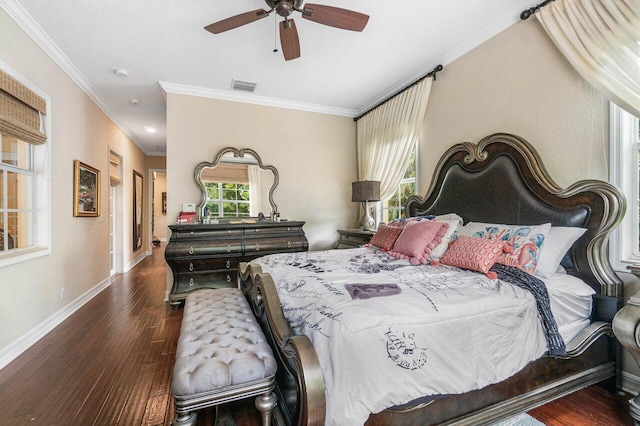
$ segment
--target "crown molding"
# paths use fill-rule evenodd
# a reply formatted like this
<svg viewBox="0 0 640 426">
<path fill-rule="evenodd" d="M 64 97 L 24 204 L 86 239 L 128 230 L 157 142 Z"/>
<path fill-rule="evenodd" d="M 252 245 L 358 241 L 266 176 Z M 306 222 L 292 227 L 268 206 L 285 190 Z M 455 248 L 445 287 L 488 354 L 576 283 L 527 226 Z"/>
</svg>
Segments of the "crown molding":
<svg viewBox="0 0 640 426">
<path fill-rule="evenodd" d="M 359 109 L 356 116 L 360 115 L 374 107 L 387 98 L 423 77 L 428 72 L 440 63 L 446 68 L 446 66 L 464 55 L 514 24 L 520 21 L 519 14 L 519 10 L 515 12 L 509 10 L 483 28 L 477 33 L 462 42 L 444 54 L 442 60 L 435 61 L 421 66 L 418 70 L 373 99 Z M 438 76 L 447 73 L 445 68 L 444 72 L 440 72 Z"/>
<path fill-rule="evenodd" d="M 220 90 L 198 87 L 166 82 L 158 82 L 162 89 L 165 102 L 167 93 L 193 96 L 245 103 L 310 112 L 348 117 L 352 118 L 357 116 L 356 110 L 313 104 L 259 96 L 242 93 L 234 93 Z"/>
<path fill-rule="evenodd" d="M 21 4 L 14 0 L 0 0 L 0 6 L 44 51 L 73 81 L 114 123 L 117 127 L 143 151 L 138 142 L 134 134 L 105 103 L 87 80 L 39 25 L 28 13 Z"/>
</svg>

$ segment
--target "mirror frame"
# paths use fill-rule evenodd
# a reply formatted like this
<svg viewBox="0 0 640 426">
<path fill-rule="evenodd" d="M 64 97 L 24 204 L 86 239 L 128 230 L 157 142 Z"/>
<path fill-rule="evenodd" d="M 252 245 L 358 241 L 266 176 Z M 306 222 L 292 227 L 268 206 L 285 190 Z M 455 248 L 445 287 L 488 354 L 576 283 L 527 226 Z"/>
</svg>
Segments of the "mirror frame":
<svg viewBox="0 0 640 426">
<path fill-rule="evenodd" d="M 249 154 L 253 156 L 257 162 L 257 164 L 261 169 L 270 171 L 273 173 L 274 179 L 272 186 L 269 190 L 268 197 L 272 212 L 278 212 L 276 204 L 273 199 L 273 193 L 279 182 L 279 174 L 276 168 L 270 165 L 264 165 L 259 155 L 254 150 L 247 148 L 238 149 L 233 147 L 224 147 L 216 155 L 213 162 L 202 162 L 197 165 L 194 171 L 194 179 L 201 191 L 201 199 L 198 205 L 197 217 L 200 222 L 202 219 L 202 213 L 207 201 L 207 191 L 203 183 L 200 178 L 201 173 L 204 168 L 217 166 L 224 155 L 232 152 L 235 158 L 244 158 L 245 154 Z"/>
</svg>

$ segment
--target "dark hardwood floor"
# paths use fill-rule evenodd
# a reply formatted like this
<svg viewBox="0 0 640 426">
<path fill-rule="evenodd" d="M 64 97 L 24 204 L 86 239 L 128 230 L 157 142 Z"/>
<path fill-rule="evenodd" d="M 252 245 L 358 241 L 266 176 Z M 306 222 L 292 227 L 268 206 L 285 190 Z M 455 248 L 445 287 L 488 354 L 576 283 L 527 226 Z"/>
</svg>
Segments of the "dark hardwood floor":
<svg viewBox="0 0 640 426">
<path fill-rule="evenodd" d="M 10 364 L 0 371 L 0 425 L 169 425 L 173 415 L 172 401 L 170 392 L 171 374 L 183 310 L 174 310 L 164 301 L 166 286 L 166 271 L 163 246 L 153 248 L 153 254 L 127 273 L 115 277 L 111 285 Z M 627 402 L 630 396 L 613 395 L 596 386 L 583 390 L 529 412 L 548 426 L 632 425 Z M 253 406 L 253 399 L 230 405 L 229 409 L 237 426 L 260 425 L 260 418 Z M 199 412 L 199 425 L 212 425 L 214 410 Z"/>
</svg>

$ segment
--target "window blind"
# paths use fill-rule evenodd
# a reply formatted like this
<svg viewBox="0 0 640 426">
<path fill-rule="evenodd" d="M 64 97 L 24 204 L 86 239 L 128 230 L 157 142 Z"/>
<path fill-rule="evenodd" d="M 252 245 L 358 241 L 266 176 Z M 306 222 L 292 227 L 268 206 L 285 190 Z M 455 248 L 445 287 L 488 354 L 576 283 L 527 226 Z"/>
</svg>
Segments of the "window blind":
<svg viewBox="0 0 640 426">
<path fill-rule="evenodd" d="M 0 132 L 7 135 L 15 137 L 25 142 L 33 144 L 42 144 L 46 141 L 47 137 L 42 124 L 42 116 L 46 114 L 46 101 L 0 69 Z"/>
</svg>

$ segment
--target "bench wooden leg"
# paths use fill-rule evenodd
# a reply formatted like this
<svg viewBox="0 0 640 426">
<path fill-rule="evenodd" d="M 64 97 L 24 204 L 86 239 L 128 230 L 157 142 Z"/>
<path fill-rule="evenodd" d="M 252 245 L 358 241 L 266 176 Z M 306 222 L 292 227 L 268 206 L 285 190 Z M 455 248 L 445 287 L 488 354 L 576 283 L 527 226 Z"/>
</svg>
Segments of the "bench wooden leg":
<svg viewBox="0 0 640 426">
<path fill-rule="evenodd" d="M 197 416 L 195 412 L 188 412 L 186 413 L 176 414 L 175 418 L 172 421 L 171 426 L 196 426 L 197 420 Z"/>
<path fill-rule="evenodd" d="M 277 398 L 273 392 L 268 392 L 258 396 L 255 401 L 255 406 L 262 413 L 263 426 L 271 426 L 271 414 L 277 403 Z"/>
</svg>

